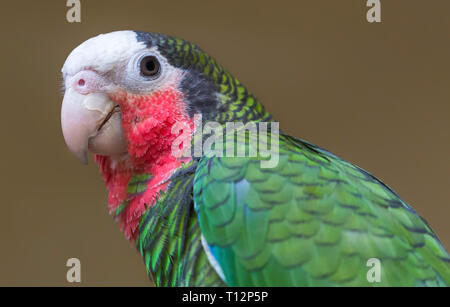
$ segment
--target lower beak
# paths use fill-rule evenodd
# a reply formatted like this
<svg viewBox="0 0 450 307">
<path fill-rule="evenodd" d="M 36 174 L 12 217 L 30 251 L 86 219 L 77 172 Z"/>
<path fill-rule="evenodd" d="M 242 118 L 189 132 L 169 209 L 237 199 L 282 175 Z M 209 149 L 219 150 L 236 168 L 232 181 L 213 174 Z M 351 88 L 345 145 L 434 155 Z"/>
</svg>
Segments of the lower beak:
<svg viewBox="0 0 450 307">
<path fill-rule="evenodd" d="M 87 164 L 87 151 L 88 149 L 94 153 L 107 156 L 116 156 L 127 152 L 127 144 L 121 126 L 121 116 L 120 109 L 106 94 L 100 93 L 92 93 L 87 95 L 83 95 L 77 92 L 73 88 L 68 88 L 65 93 L 62 105 L 61 114 L 61 119 L 62 129 L 65 141 L 68 147 L 82 163 Z"/>
</svg>

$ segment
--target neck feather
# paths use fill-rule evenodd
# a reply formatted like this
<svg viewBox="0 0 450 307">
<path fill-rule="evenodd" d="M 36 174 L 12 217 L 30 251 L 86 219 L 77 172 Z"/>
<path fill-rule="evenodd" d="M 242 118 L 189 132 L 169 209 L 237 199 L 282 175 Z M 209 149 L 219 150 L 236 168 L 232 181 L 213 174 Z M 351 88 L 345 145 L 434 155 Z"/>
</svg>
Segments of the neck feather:
<svg viewBox="0 0 450 307">
<path fill-rule="evenodd" d="M 124 157 L 116 158 L 101 156 L 95 156 L 108 190 L 108 202 L 110 213 L 120 220 L 121 227 L 128 239 L 135 240 L 139 223 L 142 216 L 149 207 L 154 205 L 160 194 L 166 190 L 170 182 L 169 177 L 190 159 L 177 158 L 173 153 L 173 144 L 177 141 L 177 146 L 183 147 L 183 143 L 190 142 L 193 135 L 183 133 L 183 127 L 193 130 L 193 121 L 184 113 L 185 106 L 183 96 L 173 85 L 166 89 L 147 96 L 132 95 L 122 92 L 112 95 L 112 99 L 119 103 L 122 111 L 122 126 L 128 141 L 128 154 Z M 175 125 L 180 129 L 173 129 Z"/>
</svg>

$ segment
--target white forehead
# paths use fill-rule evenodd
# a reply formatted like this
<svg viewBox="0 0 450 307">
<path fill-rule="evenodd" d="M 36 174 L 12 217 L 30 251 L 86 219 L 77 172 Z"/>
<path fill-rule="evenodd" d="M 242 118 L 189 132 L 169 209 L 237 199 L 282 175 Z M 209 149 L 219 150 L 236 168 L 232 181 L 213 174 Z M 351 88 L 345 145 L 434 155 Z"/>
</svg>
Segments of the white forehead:
<svg viewBox="0 0 450 307">
<path fill-rule="evenodd" d="M 146 45 L 142 42 L 138 42 L 134 31 L 118 31 L 96 36 L 87 40 L 74 49 L 67 58 L 62 69 L 63 76 L 73 75 L 82 70 L 87 69 L 91 69 L 100 73 L 108 72 L 119 66 L 124 65 L 130 58 L 135 53 L 146 48 Z"/>
</svg>

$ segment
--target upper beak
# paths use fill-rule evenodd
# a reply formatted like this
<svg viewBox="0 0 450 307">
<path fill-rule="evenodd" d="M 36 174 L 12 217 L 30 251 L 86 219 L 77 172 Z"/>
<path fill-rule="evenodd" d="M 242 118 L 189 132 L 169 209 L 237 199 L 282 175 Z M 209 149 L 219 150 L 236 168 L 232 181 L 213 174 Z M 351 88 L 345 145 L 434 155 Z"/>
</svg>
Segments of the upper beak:
<svg viewBox="0 0 450 307">
<path fill-rule="evenodd" d="M 98 154 L 107 156 L 124 154 L 127 150 L 127 144 L 122 132 L 120 108 L 105 94 L 101 93 L 91 93 L 86 95 L 80 94 L 69 86 L 65 93 L 62 105 L 61 114 L 61 121 L 62 129 L 65 141 L 68 147 L 82 163 L 87 164 L 87 149 Z"/>
</svg>

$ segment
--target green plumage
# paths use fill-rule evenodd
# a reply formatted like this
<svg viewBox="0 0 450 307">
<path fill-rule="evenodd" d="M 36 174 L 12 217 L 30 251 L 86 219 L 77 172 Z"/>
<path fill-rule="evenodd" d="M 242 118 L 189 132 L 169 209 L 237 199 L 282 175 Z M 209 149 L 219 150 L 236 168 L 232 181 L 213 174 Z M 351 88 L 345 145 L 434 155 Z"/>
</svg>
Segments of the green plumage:
<svg viewBox="0 0 450 307">
<path fill-rule="evenodd" d="M 450 281 L 450 257 L 427 224 L 403 201 L 390 189 L 371 175 L 351 164 L 313 145 L 285 135 L 280 135 L 280 154 L 278 167 L 262 169 L 258 157 L 252 158 L 205 157 L 201 159 L 197 169 L 194 187 L 194 197 L 203 235 L 212 247 L 226 277 L 227 284 L 235 286 L 330 286 L 334 285 L 353 286 L 395 286 L 448 285 Z M 381 283 L 369 283 L 366 275 L 370 268 L 366 264 L 371 257 L 381 260 Z"/>
<path fill-rule="evenodd" d="M 147 268 L 157 285 L 198 286 L 224 285 L 208 261 L 200 241 L 201 233 L 210 245 L 224 273 L 228 285 L 239 286 L 444 286 L 450 283 L 450 258 L 432 230 L 413 210 L 385 185 L 366 172 L 313 145 L 285 135 L 280 135 L 280 159 L 277 168 L 261 169 L 259 158 L 203 157 L 198 164 L 193 162 L 173 176 L 170 188 L 146 214 L 140 226 L 138 248 L 143 255 Z M 367 261 L 373 257 L 381 261 L 381 283 L 369 283 L 367 279 Z M 192 190 L 198 218 L 192 206 Z"/>
<path fill-rule="evenodd" d="M 200 241 L 201 233 L 198 223 L 197 217 L 194 212 L 192 202 L 193 162 L 173 176 L 171 184 L 167 192 L 160 197 L 154 206 L 149 208 L 141 221 L 137 246 L 144 259 L 148 273 L 157 286 L 219 286 L 224 284 L 209 264 Z"/>
<path fill-rule="evenodd" d="M 229 157 L 207 156 L 194 160 L 172 176 L 169 188 L 146 213 L 140 224 L 137 245 L 144 259 L 149 273 L 157 285 L 198 286 L 224 285 L 237 286 L 442 286 L 450 285 L 450 257 L 432 230 L 420 216 L 393 191 L 370 174 L 322 149 L 299 139 L 280 134 L 279 145 L 279 164 L 274 168 L 261 168 L 261 157 Z M 245 87 L 198 47 L 183 40 L 150 33 L 148 38 L 175 67 L 198 73 L 208 86 L 213 85 L 220 103 L 216 111 L 203 111 L 204 118 L 222 123 L 233 121 L 253 122 L 272 121 L 271 116 Z M 381 282 L 369 283 L 367 279 L 367 261 L 372 258 L 381 260 Z M 225 284 L 211 265 L 201 241 L 202 234 L 225 276 Z M 235 142 L 248 149 L 249 137 Z M 129 190 L 140 190 L 136 183 L 130 182 Z"/>
</svg>

